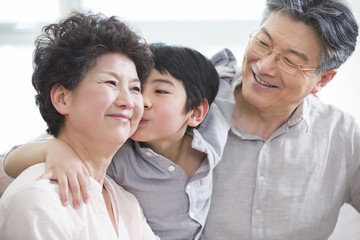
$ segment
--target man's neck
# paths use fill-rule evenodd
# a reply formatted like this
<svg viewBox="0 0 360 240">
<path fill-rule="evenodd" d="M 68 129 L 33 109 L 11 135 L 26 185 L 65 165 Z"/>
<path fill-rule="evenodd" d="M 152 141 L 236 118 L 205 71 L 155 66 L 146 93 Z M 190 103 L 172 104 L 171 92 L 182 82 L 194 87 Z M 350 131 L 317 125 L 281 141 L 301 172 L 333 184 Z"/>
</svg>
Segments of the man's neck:
<svg viewBox="0 0 360 240">
<path fill-rule="evenodd" d="M 235 99 L 236 103 L 232 118 L 232 122 L 238 127 L 244 130 L 249 133 L 260 137 L 266 141 L 278 128 L 290 118 L 292 114 L 296 107 L 288 109 L 284 111 L 284 109 L 279 110 L 275 109 L 261 109 L 253 105 L 244 99 L 241 93 L 241 87 L 235 91 Z"/>
</svg>

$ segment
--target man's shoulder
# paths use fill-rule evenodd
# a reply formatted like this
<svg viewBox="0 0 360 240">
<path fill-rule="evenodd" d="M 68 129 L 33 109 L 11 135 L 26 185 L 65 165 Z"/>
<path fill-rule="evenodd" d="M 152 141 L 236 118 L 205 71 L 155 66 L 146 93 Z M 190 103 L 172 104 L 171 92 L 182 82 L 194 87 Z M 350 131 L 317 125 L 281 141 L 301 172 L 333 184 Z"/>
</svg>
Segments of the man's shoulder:
<svg viewBox="0 0 360 240">
<path fill-rule="evenodd" d="M 353 125 L 358 125 L 358 124 L 354 116 L 346 112 L 338 107 L 334 105 L 325 103 L 318 97 L 310 95 L 305 98 L 306 110 L 306 114 L 308 114 L 310 119 L 317 122 L 324 124 L 324 125 L 329 124 L 335 124 L 340 126 L 346 124 L 346 126 Z"/>
</svg>

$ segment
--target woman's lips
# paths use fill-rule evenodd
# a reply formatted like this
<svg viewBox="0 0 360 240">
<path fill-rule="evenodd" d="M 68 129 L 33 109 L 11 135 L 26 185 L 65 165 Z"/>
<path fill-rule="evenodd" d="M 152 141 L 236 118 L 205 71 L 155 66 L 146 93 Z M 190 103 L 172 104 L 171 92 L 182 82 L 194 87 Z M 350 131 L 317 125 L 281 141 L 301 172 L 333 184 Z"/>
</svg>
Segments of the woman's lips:
<svg viewBox="0 0 360 240">
<path fill-rule="evenodd" d="M 109 116 L 119 121 L 130 121 L 131 117 L 130 115 L 124 114 L 109 114 Z"/>
</svg>

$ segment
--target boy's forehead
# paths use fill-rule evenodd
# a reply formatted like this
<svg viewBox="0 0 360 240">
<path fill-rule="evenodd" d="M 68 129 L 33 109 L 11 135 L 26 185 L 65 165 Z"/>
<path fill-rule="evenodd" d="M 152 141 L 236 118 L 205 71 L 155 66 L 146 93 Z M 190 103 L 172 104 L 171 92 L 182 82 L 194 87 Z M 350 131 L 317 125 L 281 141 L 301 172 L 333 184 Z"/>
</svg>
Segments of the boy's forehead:
<svg viewBox="0 0 360 240">
<path fill-rule="evenodd" d="M 165 72 L 160 73 L 157 69 L 153 68 L 148 76 L 145 81 L 145 84 L 156 83 L 162 83 L 171 85 L 176 86 L 180 84 L 183 88 L 183 81 L 174 77 L 168 72 L 167 71 Z"/>
</svg>

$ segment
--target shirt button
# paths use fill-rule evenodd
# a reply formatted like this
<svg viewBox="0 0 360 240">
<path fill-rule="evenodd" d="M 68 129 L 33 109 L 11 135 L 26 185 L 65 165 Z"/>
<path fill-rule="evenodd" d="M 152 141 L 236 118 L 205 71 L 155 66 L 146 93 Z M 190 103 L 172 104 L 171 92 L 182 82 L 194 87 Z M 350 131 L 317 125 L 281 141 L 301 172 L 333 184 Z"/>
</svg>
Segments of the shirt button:
<svg viewBox="0 0 360 240">
<path fill-rule="evenodd" d="M 148 151 L 144 153 L 148 156 L 151 156 L 152 155 L 151 152 Z"/>
<path fill-rule="evenodd" d="M 168 170 L 171 172 L 173 172 L 175 169 L 176 168 L 172 165 L 168 167 Z"/>
<path fill-rule="evenodd" d="M 194 214 L 191 210 L 189 213 L 190 218 L 194 218 Z"/>
<path fill-rule="evenodd" d="M 255 211 L 255 212 L 257 215 L 261 214 L 262 210 L 261 212 L 261 209 L 257 208 Z"/>
<path fill-rule="evenodd" d="M 259 179 L 260 182 L 263 182 L 265 178 L 263 177 L 265 176 L 260 176 Z"/>
</svg>

